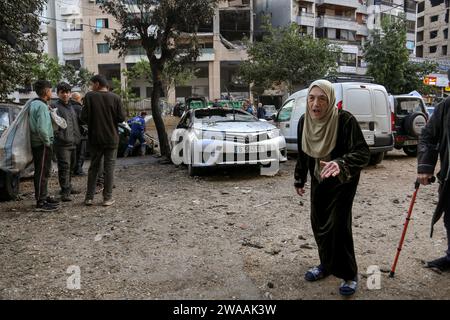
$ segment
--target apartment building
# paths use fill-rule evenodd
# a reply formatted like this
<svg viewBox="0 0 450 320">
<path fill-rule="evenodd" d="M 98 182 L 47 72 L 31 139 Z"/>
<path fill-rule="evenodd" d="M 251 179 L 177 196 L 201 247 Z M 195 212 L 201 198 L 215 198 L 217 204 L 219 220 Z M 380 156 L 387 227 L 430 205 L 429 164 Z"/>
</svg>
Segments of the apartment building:
<svg viewBox="0 0 450 320">
<path fill-rule="evenodd" d="M 177 99 L 195 95 L 208 97 L 210 99 L 232 96 L 238 98 L 249 98 L 249 86 L 241 81 L 238 74 L 239 63 L 249 58 L 245 49 L 244 40 L 253 38 L 253 6 L 251 0 L 226 0 L 219 3 L 212 23 L 201 27 L 199 34 L 201 49 L 201 54 L 195 65 L 197 71 L 195 79 L 188 83 L 170 90 L 167 99 L 169 103 L 174 103 Z M 139 39 L 130 39 L 129 48 L 125 57 L 119 58 L 118 52 L 111 50 L 105 40 L 105 36 L 111 34 L 113 29 L 120 27 L 112 17 L 102 12 L 99 7 L 103 0 L 72 0 L 79 2 L 82 10 L 82 25 L 81 42 L 82 54 L 79 58 L 80 65 L 95 73 L 102 73 L 110 80 L 114 77 L 122 80 L 122 85 L 125 80 L 121 74 L 121 70 L 131 67 L 140 60 L 148 60 L 145 52 L 139 43 Z M 136 96 L 145 99 L 151 96 L 151 84 L 144 80 L 132 82 L 132 90 Z M 65 2 L 70 0 L 55 0 Z"/>
<path fill-rule="evenodd" d="M 434 1 L 426 0 L 422 0 L 418 2 L 417 17 L 417 33 L 416 56 L 420 58 L 447 59 L 449 58 L 450 52 L 448 49 L 449 41 L 448 33 L 449 27 L 449 13 L 450 9 L 448 0 L 438 0 Z"/>
<path fill-rule="evenodd" d="M 388 1 L 374 0 L 255 0 L 256 28 L 258 32 L 263 15 L 268 15 L 273 26 L 283 26 L 296 22 L 301 28 L 301 32 L 319 38 L 326 38 L 342 48 L 342 54 L 340 58 L 338 72 L 348 74 L 365 74 L 367 70 L 362 58 L 363 54 L 362 47 L 370 35 L 370 30 L 381 28 L 381 20 L 386 16 L 396 16 L 402 13 L 406 14 L 408 22 L 408 48 L 413 55 L 415 47 L 415 1 L 409 0 L 392 0 Z"/>
</svg>

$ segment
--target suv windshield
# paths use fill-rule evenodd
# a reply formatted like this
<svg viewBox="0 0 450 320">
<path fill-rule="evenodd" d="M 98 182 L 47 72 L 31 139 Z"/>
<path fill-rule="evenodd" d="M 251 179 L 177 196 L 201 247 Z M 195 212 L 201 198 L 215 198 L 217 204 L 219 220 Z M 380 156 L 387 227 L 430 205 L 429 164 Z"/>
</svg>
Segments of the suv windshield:
<svg viewBox="0 0 450 320">
<path fill-rule="evenodd" d="M 225 109 L 220 109 L 208 108 L 210 109 L 195 110 L 194 117 L 195 121 L 210 122 L 227 122 L 231 121 L 248 122 L 255 122 L 259 120 L 253 116 L 241 110 Z"/>
<path fill-rule="evenodd" d="M 420 99 L 412 98 L 396 98 L 396 102 L 395 105 L 396 109 L 396 113 L 399 115 L 408 115 L 417 112 L 425 113 L 423 104 L 421 100 Z"/>
<path fill-rule="evenodd" d="M 292 99 L 285 103 L 281 110 L 280 111 L 277 118 L 277 121 L 281 122 L 285 122 L 290 120 L 294 104 L 294 99 Z"/>
</svg>

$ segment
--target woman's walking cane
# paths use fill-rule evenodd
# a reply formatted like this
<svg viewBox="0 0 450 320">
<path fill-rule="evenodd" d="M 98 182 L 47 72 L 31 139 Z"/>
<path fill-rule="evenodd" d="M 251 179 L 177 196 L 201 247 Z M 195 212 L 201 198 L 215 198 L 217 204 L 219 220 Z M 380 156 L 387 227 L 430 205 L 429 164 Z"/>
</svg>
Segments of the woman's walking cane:
<svg viewBox="0 0 450 320">
<path fill-rule="evenodd" d="M 405 221 L 403 230 L 400 241 L 398 246 L 396 255 L 390 272 L 389 277 L 393 278 L 394 276 L 396 267 L 398 260 L 403 244 L 406 233 L 406 232 L 410 219 L 414 205 L 417 194 L 420 184 L 419 180 L 417 179 L 414 185 L 415 186 L 415 190 L 412 197 L 407 216 Z M 431 183 L 435 182 L 435 178 L 434 176 L 429 179 L 430 184 Z"/>
</svg>

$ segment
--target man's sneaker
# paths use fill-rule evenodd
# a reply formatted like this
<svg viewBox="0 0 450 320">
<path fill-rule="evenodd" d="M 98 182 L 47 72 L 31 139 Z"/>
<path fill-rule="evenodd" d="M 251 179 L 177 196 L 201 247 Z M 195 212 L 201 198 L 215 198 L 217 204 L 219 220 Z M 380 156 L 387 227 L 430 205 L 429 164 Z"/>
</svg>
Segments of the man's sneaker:
<svg viewBox="0 0 450 320">
<path fill-rule="evenodd" d="M 56 199 L 53 197 L 48 196 L 45 201 L 46 202 L 50 204 L 56 205 L 60 203 L 61 202 L 57 199 Z"/>
<path fill-rule="evenodd" d="M 47 202 L 42 202 L 44 203 L 38 203 L 36 206 L 36 211 L 43 211 L 47 212 L 54 211 L 58 210 L 58 207 L 54 205 Z"/>
<path fill-rule="evenodd" d="M 93 204 L 93 200 L 91 199 L 85 199 L 84 204 L 87 206 L 92 206 Z"/>
<path fill-rule="evenodd" d="M 115 200 L 114 199 L 110 199 L 108 200 L 104 200 L 103 205 L 104 206 L 110 206 L 114 204 L 115 202 Z"/>
</svg>

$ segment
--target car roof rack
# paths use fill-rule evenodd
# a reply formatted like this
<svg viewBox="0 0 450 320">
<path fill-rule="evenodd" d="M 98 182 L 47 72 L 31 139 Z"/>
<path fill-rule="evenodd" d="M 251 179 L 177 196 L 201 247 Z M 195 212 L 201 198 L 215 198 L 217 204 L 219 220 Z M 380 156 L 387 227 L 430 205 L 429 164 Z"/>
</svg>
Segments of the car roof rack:
<svg viewBox="0 0 450 320">
<path fill-rule="evenodd" d="M 327 76 L 323 78 L 327 80 L 334 83 L 349 82 L 359 82 L 374 83 L 374 78 L 370 76 L 365 75 L 349 74 L 338 74 L 340 75 Z"/>
</svg>

